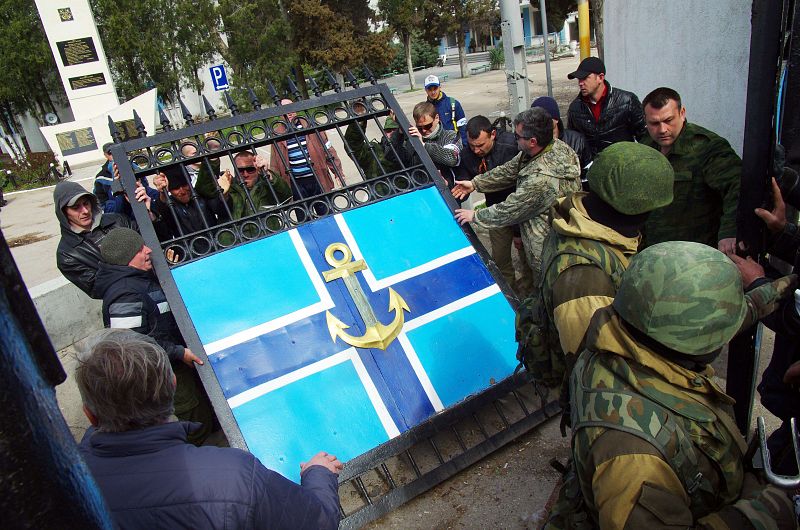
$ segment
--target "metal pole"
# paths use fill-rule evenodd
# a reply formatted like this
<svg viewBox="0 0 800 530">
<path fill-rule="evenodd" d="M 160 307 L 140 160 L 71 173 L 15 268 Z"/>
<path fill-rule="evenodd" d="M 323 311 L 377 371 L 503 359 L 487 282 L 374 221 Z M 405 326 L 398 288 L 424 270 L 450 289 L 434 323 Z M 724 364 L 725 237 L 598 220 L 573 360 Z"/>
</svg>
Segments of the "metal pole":
<svg viewBox="0 0 800 530">
<path fill-rule="evenodd" d="M 514 117 L 529 107 L 530 103 L 527 69 L 524 40 L 518 0 L 500 0 L 502 39 L 504 50 L 507 80 L 512 113 Z"/>
<path fill-rule="evenodd" d="M 0 358 L 3 368 L 0 372 L 0 387 L 2 391 L 2 407 L 0 411 L 0 508 L 4 528 L 112 529 L 113 525 L 101 494 L 81 457 L 56 400 L 54 386 L 63 382 L 66 376 L 23 282 L 4 237 L 0 231 Z"/>
<path fill-rule="evenodd" d="M 580 59 L 582 60 L 590 56 L 590 33 L 589 10 L 588 0 L 578 0 L 578 16 L 580 55 Z"/>
<path fill-rule="evenodd" d="M 550 61 L 548 35 L 548 28 L 546 10 L 546 4 L 545 0 L 540 0 L 540 10 L 542 25 L 542 29 L 544 45 L 544 53 L 546 70 L 546 74 L 548 94 L 549 97 L 553 97 L 552 83 Z"/>
<path fill-rule="evenodd" d="M 756 0 L 752 5 L 750 53 L 742 162 L 742 172 L 737 219 L 737 241 L 744 241 L 751 252 L 759 253 L 764 250 L 764 224 L 753 213 L 754 208 L 762 206 L 769 186 L 774 137 L 772 127 L 781 38 L 782 0 Z M 753 379 L 758 376 L 756 363 L 757 329 L 756 325 L 749 330 L 741 333 L 729 343 L 726 392 L 735 399 L 734 412 L 737 425 L 745 437 L 749 434 L 754 396 Z"/>
</svg>

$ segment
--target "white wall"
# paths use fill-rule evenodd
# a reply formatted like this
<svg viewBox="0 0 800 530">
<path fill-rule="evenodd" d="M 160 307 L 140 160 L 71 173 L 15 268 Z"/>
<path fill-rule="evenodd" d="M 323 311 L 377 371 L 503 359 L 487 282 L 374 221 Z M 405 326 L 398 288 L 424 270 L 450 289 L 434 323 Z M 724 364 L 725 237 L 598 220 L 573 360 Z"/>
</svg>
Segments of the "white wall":
<svg viewBox="0 0 800 530">
<path fill-rule="evenodd" d="M 611 84 L 636 93 L 640 100 L 658 86 L 667 86 L 679 91 L 687 111 L 687 119 L 711 130 L 726 138 L 740 155 L 742 150 L 747 84 L 752 0 L 636 0 L 604 0 L 604 56 L 608 80 Z"/>
</svg>

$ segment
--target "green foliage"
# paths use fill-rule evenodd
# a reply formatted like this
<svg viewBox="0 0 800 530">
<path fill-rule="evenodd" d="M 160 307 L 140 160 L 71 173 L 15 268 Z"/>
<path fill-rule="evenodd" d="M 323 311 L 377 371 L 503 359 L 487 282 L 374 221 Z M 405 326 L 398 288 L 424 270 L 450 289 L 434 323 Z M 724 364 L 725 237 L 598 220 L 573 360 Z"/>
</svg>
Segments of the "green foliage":
<svg viewBox="0 0 800 530">
<path fill-rule="evenodd" d="M 548 32 L 559 32 L 563 26 L 567 16 L 571 12 L 577 9 L 577 0 L 546 0 L 546 10 L 548 26 Z"/>
<path fill-rule="evenodd" d="M 228 40 L 228 49 L 224 57 L 232 69 L 231 83 L 234 88 L 234 97 L 238 101 L 246 101 L 245 87 L 252 88 L 264 105 L 271 103 L 267 90 L 267 81 L 270 80 L 280 88 L 284 78 L 292 73 L 292 66 L 298 62 L 298 57 L 291 44 L 291 29 L 278 0 L 256 0 L 245 2 L 238 0 L 219 0 L 220 13 Z M 244 108 L 250 108 L 248 103 Z"/>
<path fill-rule="evenodd" d="M 200 91 L 203 82 L 196 75 L 197 68 L 211 60 L 215 53 L 219 26 L 219 17 L 213 0 L 91 0 L 91 5 L 115 81 L 118 92 L 128 100 L 155 86 L 160 96 L 171 102 L 178 96 L 180 84 L 184 84 Z"/>
<path fill-rule="evenodd" d="M 502 45 L 492 48 L 489 53 L 490 65 L 492 70 L 496 70 L 500 69 L 503 65 L 505 61 L 504 49 Z"/>
<path fill-rule="evenodd" d="M 414 68 L 421 66 L 426 67 L 435 66 L 438 59 L 438 48 L 430 43 L 425 42 L 420 39 L 412 38 L 412 50 L 411 52 L 412 64 Z M 392 44 L 395 54 L 394 58 L 386 71 L 404 71 L 406 68 L 406 61 L 404 47 L 400 44 Z"/>
<path fill-rule="evenodd" d="M 56 162 L 53 152 L 38 152 L 36 153 L 28 153 L 26 160 L 16 163 L 9 156 L 4 154 L 0 155 L 0 170 L 3 174 L 0 177 L 0 181 L 6 178 L 5 171 L 11 170 L 13 177 L 13 181 L 9 179 L 5 186 L 6 191 L 12 191 L 26 189 L 31 189 L 54 184 L 56 180 L 52 175 L 50 171 L 50 164 Z"/>
<path fill-rule="evenodd" d="M 244 87 L 251 87 L 263 103 L 271 102 L 267 90 L 267 80 L 271 80 L 279 92 L 285 85 L 287 75 L 298 81 L 299 89 L 303 90 L 306 72 L 320 70 L 324 67 L 339 73 L 346 67 L 355 70 L 365 63 L 377 70 L 389 63 L 392 58 L 388 32 L 369 32 L 369 21 L 373 15 L 366 0 L 293 0 L 284 4 L 281 0 L 255 0 L 244 3 L 239 0 L 219 0 L 219 7 L 229 44 L 225 58 L 233 69 L 232 84 L 239 89 L 240 98 Z"/>
<path fill-rule="evenodd" d="M 52 92 L 58 100 L 66 100 L 58 77 L 55 63 L 33 0 L 0 0 L 0 69 L 0 105 L 10 114 L 29 111 L 43 123 L 43 115 L 54 110 L 50 98 Z"/>
</svg>

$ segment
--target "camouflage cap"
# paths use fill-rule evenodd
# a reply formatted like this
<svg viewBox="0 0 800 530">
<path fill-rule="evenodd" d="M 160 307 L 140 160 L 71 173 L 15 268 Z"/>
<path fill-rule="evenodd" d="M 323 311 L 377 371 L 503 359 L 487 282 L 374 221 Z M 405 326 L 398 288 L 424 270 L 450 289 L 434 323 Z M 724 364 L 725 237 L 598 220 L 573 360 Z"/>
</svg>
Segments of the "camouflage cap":
<svg viewBox="0 0 800 530">
<path fill-rule="evenodd" d="M 738 331 L 745 317 L 747 306 L 738 269 L 723 253 L 711 247 L 695 242 L 674 241 L 657 244 L 646 249 L 634 257 L 623 278 L 612 305 L 622 319 L 658 342 L 676 351 L 691 355 L 700 355 L 711 352 L 727 343 Z"/>
<path fill-rule="evenodd" d="M 674 172 L 668 160 L 661 153 L 650 147 L 632 142 L 618 142 L 608 147 L 598 154 L 588 171 L 587 176 L 590 190 L 620 213 L 632 215 L 648 212 L 671 203 L 673 199 L 673 188 Z"/>
<path fill-rule="evenodd" d="M 384 130 L 398 129 L 399 128 L 399 124 L 390 116 L 388 116 L 385 121 L 384 126 Z"/>
</svg>

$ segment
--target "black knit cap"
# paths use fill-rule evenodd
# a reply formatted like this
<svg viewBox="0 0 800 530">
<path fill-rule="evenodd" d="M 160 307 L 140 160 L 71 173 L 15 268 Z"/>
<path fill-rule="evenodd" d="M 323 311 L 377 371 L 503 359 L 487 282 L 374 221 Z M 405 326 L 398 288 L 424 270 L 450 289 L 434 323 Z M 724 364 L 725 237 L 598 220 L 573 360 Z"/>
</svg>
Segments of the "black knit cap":
<svg viewBox="0 0 800 530">
<path fill-rule="evenodd" d="M 141 250 L 144 245 L 144 240 L 138 232 L 129 228 L 121 227 L 111 230 L 101 243 L 101 257 L 104 262 L 115 265 L 127 266 L 136 254 Z"/>
</svg>

